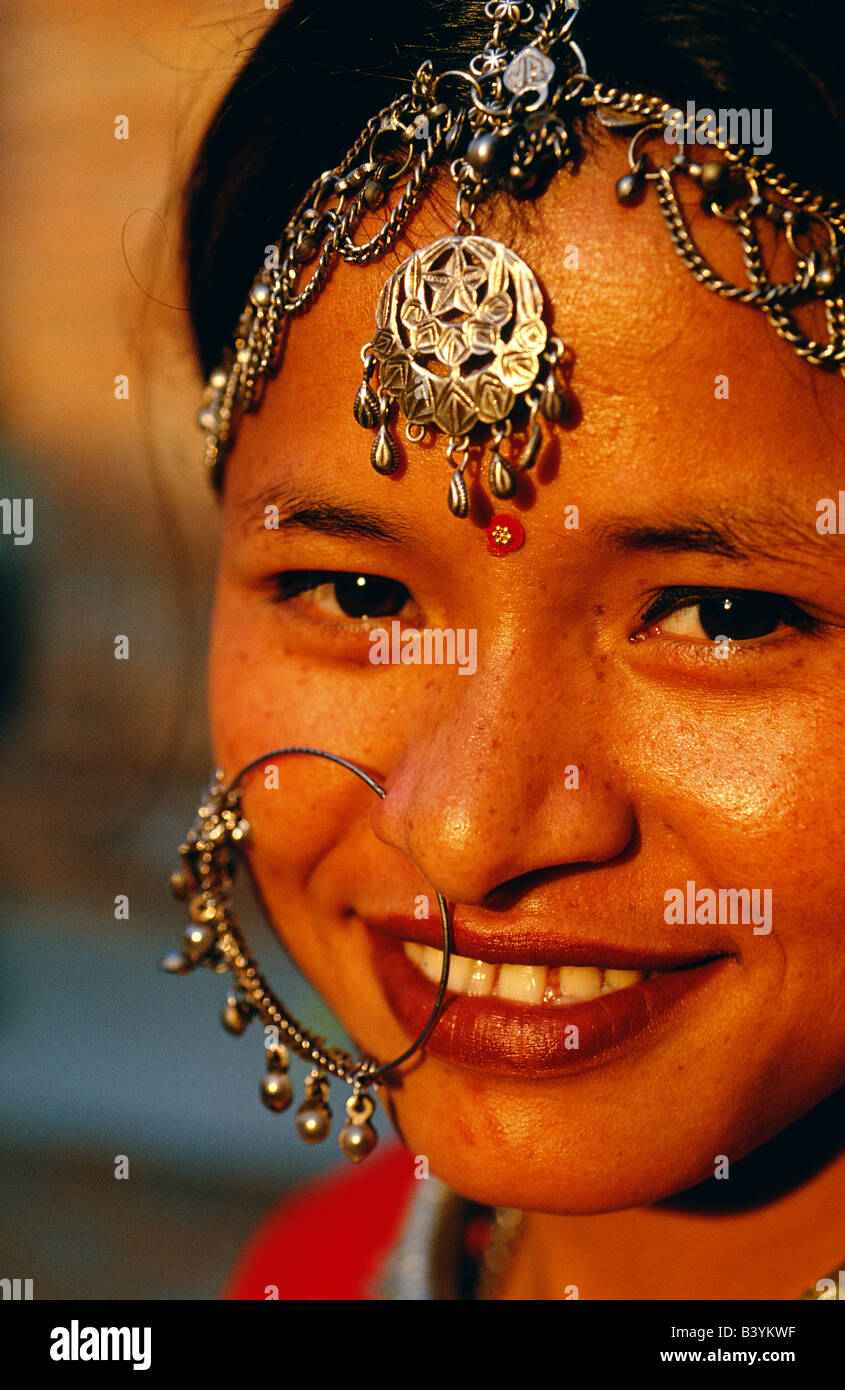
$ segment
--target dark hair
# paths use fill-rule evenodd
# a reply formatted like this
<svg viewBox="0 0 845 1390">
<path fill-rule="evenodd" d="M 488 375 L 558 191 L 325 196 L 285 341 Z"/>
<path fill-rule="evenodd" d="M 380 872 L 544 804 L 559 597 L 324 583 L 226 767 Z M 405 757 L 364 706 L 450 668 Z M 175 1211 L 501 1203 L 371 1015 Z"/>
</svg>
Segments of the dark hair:
<svg viewBox="0 0 845 1390">
<path fill-rule="evenodd" d="M 188 299 L 200 364 L 206 376 L 227 344 L 267 245 L 275 242 L 307 188 L 321 171 L 334 167 L 372 115 L 407 90 L 418 66 L 428 57 L 438 69 L 469 58 L 483 46 L 491 27 L 479 0 L 335 0 L 293 0 L 265 32 L 215 114 L 197 156 L 186 190 L 184 229 Z M 771 157 L 785 173 L 833 197 L 845 197 L 845 82 L 841 73 L 845 46 L 845 3 L 841 0 L 583 0 L 574 35 L 584 48 L 591 75 L 625 89 L 656 93 L 676 105 L 771 108 L 774 143 Z"/>
</svg>

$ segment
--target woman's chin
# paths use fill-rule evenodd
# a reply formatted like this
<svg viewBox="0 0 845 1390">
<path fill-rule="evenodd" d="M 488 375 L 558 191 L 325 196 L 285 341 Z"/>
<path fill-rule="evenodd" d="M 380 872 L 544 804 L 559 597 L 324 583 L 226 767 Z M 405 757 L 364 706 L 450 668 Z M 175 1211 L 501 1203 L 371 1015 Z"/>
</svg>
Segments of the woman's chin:
<svg viewBox="0 0 845 1390">
<path fill-rule="evenodd" d="M 515 1135 L 500 1125 L 492 1141 L 482 1145 L 467 1139 L 467 1128 L 457 1114 L 454 1125 L 446 1128 L 441 1119 L 397 1098 L 390 1106 L 398 1135 L 415 1160 L 426 1157 L 427 1172 L 467 1199 L 481 1204 L 562 1215 L 588 1215 L 656 1204 L 698 1186 L 714 1176 L 713 1144 L 700 1140 L 695 1148 L 678 1143 L 668 1152 L 664 1138 L 655 1127 L 651 1143 L 645 1132 L 634 1141 L 611 1135 L 575 1145 L 560 1143 L 556 1136 L 532 1134 L 525 1126 Z"/>
</svg>

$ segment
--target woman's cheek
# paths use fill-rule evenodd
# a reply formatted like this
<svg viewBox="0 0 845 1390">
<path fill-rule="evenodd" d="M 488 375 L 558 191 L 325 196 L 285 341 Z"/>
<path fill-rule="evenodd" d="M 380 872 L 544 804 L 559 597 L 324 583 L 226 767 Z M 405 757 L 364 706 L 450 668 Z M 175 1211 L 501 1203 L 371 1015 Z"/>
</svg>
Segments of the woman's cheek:
<svg viewBox="0 0 845 1390">
<path fill-rule="evenodd" d="M 840 887 L 845 881 L 845 799 L 839 793 L 845 779 L 845 744 L 841 706 L 832 681 L 822 694 L 774 698 L 768 708 L 746 708 L 731 718 L 723 700 L 700 713 L 661 708 L 652 701 L 646 718 L 628 723 L 622 746 L 630 750 L 623 771 L 636 793 L 647 875 L 646 897 L 656 922 L 664 921 L 669 891 L 707 888 L 748 890 L 755 915 L 728 926 L 738 942 L 762 1036 L 811 1036 L 833 1057 L 845 1052 L 845 1026 L 831 1032 L 829 1018 L 838 1016 L 845 971 L 845 934 L 841 932 Z M 671 929 L 683 933 L 683 923 Z"/>
<path fill-rule="evenodd" d="M 702 693 L 695 706 L 668 695 L 637 702 L 629 699 L 620 727 L 625 771 L 634 788 L 642 788 L 641 810 L 646 821 L 656 815 L 668 821 L 698 853 L 726 866 L 766 861 L 773 868 L 786 854 L 813 855 L 829 875 L 831 850 L 839 863 L 845 863 L 845 838 L 836 832 L 845 826 L 845 798 L 836 795 L 845 775 L 845 728 L 841 699 L 845 670 L 838 681 L 826 682 L 824 690 L 773 691 L 769 700 Z"/>
</svg>

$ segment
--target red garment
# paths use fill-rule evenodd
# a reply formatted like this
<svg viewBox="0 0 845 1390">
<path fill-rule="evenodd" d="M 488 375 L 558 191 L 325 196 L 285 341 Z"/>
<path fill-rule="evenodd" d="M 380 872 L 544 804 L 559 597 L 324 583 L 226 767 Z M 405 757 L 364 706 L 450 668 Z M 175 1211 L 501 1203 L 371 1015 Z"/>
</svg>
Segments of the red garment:
<svg viewBox="0 0 845 1390">
<path fill-rule="evenodd" d="M 228 1300 L 268 1300 L 277 1288 L 279 1300 L 367 1300 L 373 1297 L 373 1284 L 396 1241 L 414 1189 L 414 1157 L 394 1142 L 365 1160 L 358 1168 L 343 1169 L 302 1187 L 275 1207 L 251 1236 L 221 1297 Z"/>
</svg>

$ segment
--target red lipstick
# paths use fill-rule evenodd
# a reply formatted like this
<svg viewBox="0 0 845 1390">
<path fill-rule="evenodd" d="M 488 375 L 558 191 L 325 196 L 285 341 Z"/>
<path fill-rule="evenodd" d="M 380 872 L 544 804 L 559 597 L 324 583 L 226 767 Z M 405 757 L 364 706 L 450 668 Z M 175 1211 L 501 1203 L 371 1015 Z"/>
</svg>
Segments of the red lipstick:
<svg viewBox="0 0 845 1390">
<path fill-rule="evenodd" d="M 656 1031 L 672 1024 L 702 988 L 737 961 L 733 955 L 713 947 L 681 952 L 669 947 L 647 949 L 587 942 L 538 941 L 535 927 L 524 942 L 511 930 L 496 937 L 454 924 L 455 952 L 474 959 L 511 964 L 592 965 L 607 969 L 632 969 L 662 973 L 583 1002 L 560 1004 L 521 1004 L 491 995 L 473 996 L 448 992 L 425 1049 L 429 1054 L 468 1068 L 527 1078 L 571 1075 L 591 1069 L 645 1044 Z M 439 923 L 390 918 L 368 927 L 375 971 L 393 1015 L 411 1038 L 421 1031 L 433 1007 L 438 987 L 405 955 L 404 943 L 407 939 L 442 948 Z"/>
</svg>

